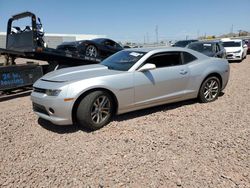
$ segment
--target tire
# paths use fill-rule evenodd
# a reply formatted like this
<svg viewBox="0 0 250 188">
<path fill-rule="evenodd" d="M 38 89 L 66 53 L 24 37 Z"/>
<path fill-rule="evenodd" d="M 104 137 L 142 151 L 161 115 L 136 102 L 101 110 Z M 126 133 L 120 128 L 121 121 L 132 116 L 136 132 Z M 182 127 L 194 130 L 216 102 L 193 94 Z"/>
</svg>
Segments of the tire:
<svg viewBox="0 0 250 188">
<path fill-rule="evenodd" d="M 198 97 L 200 101 L 200 102 L 205 103 L 211 102 L 215 101 L 218 97 L 221 91 L 221 84 L 219 79 L 215 76 L 211 76 L 211 77 L 206 78 L 205 82 L 204 80 L 200 88 Z"/>
<path fill-rule="evenodd" d="M 77 109 L 76 112 L 76 116 L 77 124 L 84 128 L 88 129 L 89 130 L 96 130 L 101 128 L 106 125 L 110 122 L 113 115 L 114 109 L 114 103 L 112 98 L 109 93 L 108 93 L 104 91 L 95 91 L 91 93 L 90 93 L 83 98 L 79 104 Z"/>
<path fill-rule="evenodd" d="M 94 57 L 95 59 L 98 55 L 98 51 L 97 48 L 93 45 L 89 45 L 86 47 L 85 54 L 85 55 L 89 57 Z"/>
</svg>

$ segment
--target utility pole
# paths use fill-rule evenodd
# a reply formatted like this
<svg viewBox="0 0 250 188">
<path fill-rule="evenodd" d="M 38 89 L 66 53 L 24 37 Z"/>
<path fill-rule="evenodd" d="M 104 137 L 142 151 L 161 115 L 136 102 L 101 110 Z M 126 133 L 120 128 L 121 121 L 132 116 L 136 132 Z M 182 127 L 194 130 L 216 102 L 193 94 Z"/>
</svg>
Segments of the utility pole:
<svg viewBox="0 0 250 188">
<path fill-rule="evenodd" d="M 156 37 L 156 42 L 158 45 L 158 26 L 157 24 L 155 29 Z"/>
<path fill-rule="evenodd" d="M 200 30 L 197 30 L 197 39 L 199 39 L 200 35 L 199 37 L 200 33 Z"/>
<path fill-rule="evenodd" d="M 238 30 L 239 34 L 240 37 L 241 35 L 241 30 Z"/>
</svg>

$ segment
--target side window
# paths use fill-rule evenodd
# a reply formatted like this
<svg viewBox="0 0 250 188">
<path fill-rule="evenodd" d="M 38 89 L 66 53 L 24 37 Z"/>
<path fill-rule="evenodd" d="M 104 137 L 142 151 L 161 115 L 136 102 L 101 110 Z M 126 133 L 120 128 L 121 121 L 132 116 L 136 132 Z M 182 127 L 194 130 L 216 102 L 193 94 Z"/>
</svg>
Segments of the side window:
<svg viewBox="0 0 250 188">
<path fill-rule="evenodd" d="M 183 64 L 186 64 L 193 61 L 197 59 L 196 57 L 191 54 L 187 52 L 183 52 Z"/>
<path fill-rule="evenodd" d="M 219 43 L 220 49 L 223 50 L 224 50 L 224 48 L 222 44 L 223 43 Z"/>
<path fill-rule="evenodd" d="M 218 49 L 216 44 L 212 44 L 212 52 L 216 53 L 217 51 L 218 53 Z"/>
<path fill-rule="evenodd" d="M 216 43 L 216 52 L 222 51 L 221 50 L 219 44 Z"/>
<path fill-rule="evenodd" d="M 107 40 L 103 43 L 106 45 L 111 47 L 115 47 L 115 42 L 111 40 Z"/>
<path fill-rule="evenodd" d="M 172 66 L 180 65 L 182 64 L 181 59 L 180 53 L 178 52 L 172 52 L 168 53 L 165 53 L 157 54 L 153 56 L 146 61 L 146 63 L 151 63 L 156 65 L 156 68 L 158 68 Z"/>
</svg>

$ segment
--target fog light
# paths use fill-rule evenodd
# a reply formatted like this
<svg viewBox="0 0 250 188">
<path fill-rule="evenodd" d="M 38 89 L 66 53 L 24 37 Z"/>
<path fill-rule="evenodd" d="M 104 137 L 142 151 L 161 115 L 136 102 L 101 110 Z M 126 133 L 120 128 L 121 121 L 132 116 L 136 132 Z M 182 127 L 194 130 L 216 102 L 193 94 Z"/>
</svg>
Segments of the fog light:
<svg viewBox="0 0 250 188">
<path fill-rule="evenodd" d="M 53 110 L 55 109 L 49 108 L 49 112 L 52 114 L 54 114 L 55 111 Z"/>
</svg>

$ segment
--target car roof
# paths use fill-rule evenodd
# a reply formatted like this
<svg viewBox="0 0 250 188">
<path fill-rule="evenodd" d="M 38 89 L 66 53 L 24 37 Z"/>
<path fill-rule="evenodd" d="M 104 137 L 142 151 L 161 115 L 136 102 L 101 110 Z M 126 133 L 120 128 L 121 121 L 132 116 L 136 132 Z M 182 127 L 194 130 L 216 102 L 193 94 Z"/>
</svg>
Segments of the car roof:
<svg viewBox="0 0 250 188">
<path fill-rule="evenodd" d="M 100 43 L 105 40 L 109 40 L 114 41 L 112 39 L 106 38 L 96 38 L 92 39 L 86 40 L 81 40 L 66 42 L 64 42 L 57 46 L 64 45 L 77 45 L 83 43 L 81 42 L 89 41 L 93 41 L 97 43 Z"/>
<path fill-rule="evenodd" d="M 222 42 L 241 42 L 243 40 L 241 39 L 231 39 L 225 38 L 227 39 L 221 39 Z"/>
<path fill-rule="evenodd" d="M 188 48 L 176 47 L 152 47 L 150 48 L 134 48 L 126 49 L 126 51 L 137 51 L 144 52 L 148 52 L 152 51 L 157 53 L 162 52 L 177 51 L 186 51 L 187 49 Z"/>
<path fill-rule="evenodd" d="M 195 41 L 199 41 L 196 39 L 191 39 L 187 40 L 180 40 L 176 42 L 186 42 Z"/>
<path fill-rule="evenodd" d="M 170 52 L 177 52 L 175 51 L 183 52 L 187 52 L 192 54 L 199 58 L 203 58 L 208 56 L 205 56 L 205 55 L 193 50 L 188 48 L 176 47 L 160 47 L 162 48 L 157 47 L 155 48 L 135 48 L 125 49 L 125 51 L 138 52 L 143 52 L 147 53 L 149 52 L 153 54 L 159 53 Z"/>
<path fill-rule="evenodd" d="M 212 44 L 219 43 L 219 41 L 195 41 L 197 42 L 193 42 L 189 44 L 200 44 L 198 43 L 205 44 Z"/>
</svg>

